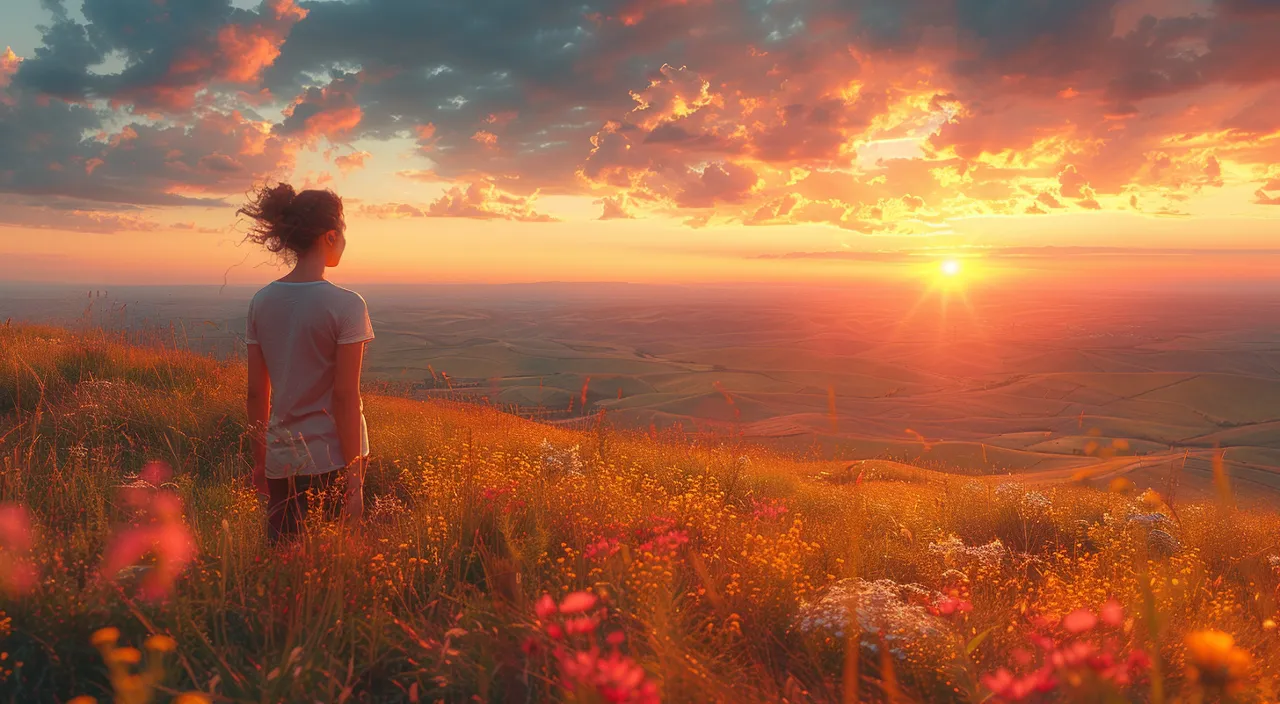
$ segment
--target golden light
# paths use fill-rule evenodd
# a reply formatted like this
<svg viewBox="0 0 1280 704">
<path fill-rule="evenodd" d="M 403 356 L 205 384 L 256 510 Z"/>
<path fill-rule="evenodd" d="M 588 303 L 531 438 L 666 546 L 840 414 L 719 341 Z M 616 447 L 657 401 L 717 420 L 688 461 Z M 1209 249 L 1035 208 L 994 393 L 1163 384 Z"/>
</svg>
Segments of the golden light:
<svg viewBox="0 0 1280 704">
<path fill-rule="evenodd" d="M 941 271 L 943 275 L 950 277 L 957 276 L 961 271 L 961 266 L 959 261 L 954 259 L 946 259 L 941 264 Z"/>
</svg>

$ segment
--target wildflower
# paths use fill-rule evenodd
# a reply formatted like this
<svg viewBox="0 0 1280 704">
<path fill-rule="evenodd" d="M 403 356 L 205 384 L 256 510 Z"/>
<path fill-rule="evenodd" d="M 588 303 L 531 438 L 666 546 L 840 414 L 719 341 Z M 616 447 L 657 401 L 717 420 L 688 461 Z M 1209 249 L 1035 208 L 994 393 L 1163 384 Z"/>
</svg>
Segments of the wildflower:
<svg viewBox="0 0 1280 704">
<path fill-rule="evenodd" d="M 35 585 L 37 578 L 36 568 L 27 559 L 34 543 L 30 517 L 26 509 L 21 506 L 13 504 L 0 504 L 0 591 L 15 596 L 27 592 Z"/>
<path fill-rule="evenodd" d="M 1117 601 L 1109 600 L 1097 613 L 1087 608 L 1075 609 L 1059 621 L 1043 618 L 1032 619 L 1032 623 L 1039 631 L 1028 634 L 1028 639 L 1045 653 L 1041 665 L 1019 676 L 1004 667 L 982 676 L 981 681 L 997 698 L 1007 701 L 1019 701 L 1038 693 L 1045 693 L 1062 688 L 1068 700 L 1092 700 L 1121 699 L 1120 689 L 1132 684 L 1136 676 L 1150 667 L 1150 658 L 1138 648 L 1125 652 L 1116 633 L 1108 633 L 1104 630 L 1124 625 L 1123 609 Z M 1023 668 L 1032 666 L 1032 654 L 1020 648 L 1014 652 L 1015 659 Z"/>
<path fill-rule="evenodd" d="M 1098 620 L 1097 616 L 1087 609 L 1081 608 L 1072 612 L 1063 618 L 1062 625 L 1067 632 L 1074 634 L 1078 634 L 1086 632 L 1092 629 L 1097 624 Z"/>
<path fill-rule="evenodd" d="M 166 635 L 157 634 L 148 637 L 143 646 L 148 650 L 163 653 L 173 652 L 176 648 L 176 641 L 172 638 Z"/>
<path fill-rule="evenodd" d="M 867 636 L 862 643 L 863 648 L 879 648 L 875 634 L 879 634 L 896 658 L 905 656 L 903 645 L 942 634 L 943 623 L 932 614 L 924 604 L 932 604 L 939 595 L 916 584 L 901 584 L 888 579 L 869 581 L 861 579 L 849 579 L 834 583 L 817 601 L 802 603 L 795 624 L 802 633 L 826 632 L 838 639 L 844 638 L 849 629 L 854 627 Z"/>
<path fill-rule="evenodd" d="M 1036 693 L 1042 693 L 1050 691 L 1057 685 L 1046 670 L 1037 670 L 1023 677 L 1017 677 L 1007 669 L 999 668 L 995 673 L 982 675 L 981 680 L 983 685 L 990 689 L 996 697 L 1008 701 L 1021 701 Z"/>
<path fill-rule="evenodd" d="M 1103 605 L 1099 612 L 1099 616 L 1106 625 L 1113 627 L 1118 627 L 1122 625 L 1124 618 L 1123 608 L 1120 603 L 1113 599 L 1111 599 Z"/>
<path fill-rule="evenodd" d="M 785 500 L 773 499 L 752 499 L 752 519 L 758 521 L 768 521 L 777 519 L 788 512 L 788 508 Z"/>
<path fill-rule="evenodd" d="M 953 535 L 939 542 L 929 544 L 927 548 L 929 553 L 940 556 L 949 563 L 959 565 L 965 565 L 973 563 L 990 566 L 999 564 L 1008 553 L 1001 540 L 997 538 L 984 545 L 978 546 L 967 546 L 957 537 Z"/>
<path fill-rule="evenodd" d="M 598 597 L 590 592 L 574 592 L 566 597 L 561 603 L 559 609 L 560 613 L 565 614 L 571 614 L 584 612 L 594 607 L 598 602 Z"/>
<path fill-rule="evenodd" d="M 580 448 L 578 444 L 566 449 L 557 449 L 548 439 L 543 439 L 540 448 L 542 466 L 548 475 L 565 474 L 572 476 L 582 476 L 582 462 L 579 454 Z"/>
<path fill-rule="evenodd" d="M 1167 531 L 1160 529 L 1153 529 L 1148 533 L 1147 540 L 1147 547 L 1150 554 L 1158 558 L 1166 558 L 1181 552 L 1181 544 L 1179 540 Z"/>
<path fill-rule="evenodd" d="M 154 488 L 167 479 L 169 468 L 162 463 L 150 463 L 140 476 L 146 480 L 126 487 L 123 491 L 123 500 L 142 512 L 142 520 L 116 534 L 104 555 L 100 569 L 102 576 L 113 577 L 125 568 L 136 564 L 148 555 L 154 556 L 154 561 L 141 582 L 141 594 L 147 598 L 159 598 L 168 593 L 177 577 L 182 573 L 195 556 L 195 541 L 183 518 L 181 499 L 172 492 Z"/>
<path fill-rule="evenodd" d="M 1190 633 L 1185 640 L 1187 651 L 1186 673 L 1189 680 L 1208 689 L 1232 691 L 1240 688 L 1252 669 L 1252 658 L 1248 652 L 1236 646 L 1232 635 L 1218 630 L 1204 630 Z"/>
<path fill-rule="evenodd" d="M 1028 491 L 1022 498 L 1022 506 L 1026 508 L 1040 511 L 1044 511 L 1050 508 L 1052 504 L 1051 500 L 1041 492 L 1035 491 Z"/>
<path fill-rule="evenodd" d="M 602 539 L 587 546 L 583 551 L 583 557 L 589 560 L 607 558 L 617 553 L 620 548 L 620 544 L 618 540 L 614 538 L 602 538 Z"/>
<path fill-rule="evenodd" d="M 539 619 L 543 621 L 549 621 L 557 612 L 557 608 L 554 599 L 548 594 L 544 594 L 537 602 L 535 608 L 536 613 Z"/>
<path fill-rule="evenodd" d="M 120 636 L 120 631 L 114 627 L 107 627 L 95 631 L 91 638 L 91 644 L 98 649 L 112 647 L 117 643 Z"/>
<path fill-rule="evenodd" d="M 135 665 L 141 662 L 142 657 L 140 651 L 135 648 L 129 647 L 123 648 L 115 648 L 110 650 L 107 657 L 109 662 L 125 665 Z"/>
<path fill-rule="evenodd" d="M 674 552 L 680 546 L 689 542 L 688 534 L 684 531 L 678 530 L 671 530 L 656 536 L 652 539 L 638 546 L 640 551 L 657 554 Z"/>
</svg>

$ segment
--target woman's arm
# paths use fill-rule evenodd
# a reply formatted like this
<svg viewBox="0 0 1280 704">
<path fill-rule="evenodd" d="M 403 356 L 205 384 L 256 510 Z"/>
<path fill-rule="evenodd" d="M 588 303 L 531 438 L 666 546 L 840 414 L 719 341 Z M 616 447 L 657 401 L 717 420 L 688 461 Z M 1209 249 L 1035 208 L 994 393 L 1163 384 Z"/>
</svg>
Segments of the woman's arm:
<svg viewBox="0 0 1280 704">
<path fill-rule="evenodd" d="M 265 496 L 268 492 L 265 470 L 265 462 L 266 446 L 265 433 L 270 413 L 271 390 L 269 375 L 260 345 L 251 343 L 248 347 L 248 371 L 247 410 L 251 446 L 254 465 L 253 474 L 253 482 L 258 493 Z"/>
<path fill-rule="evenodd" d="M 358 519 L 363 513 L 364 458 L 362 454 L 362 415 L 360 391 L 360 380 L 365 342 L 338 345 L 333 399 L 335 420 L 344 463 L 347 468 L 347 491 L 346 512 L 349 518 Z"/>
</svg>

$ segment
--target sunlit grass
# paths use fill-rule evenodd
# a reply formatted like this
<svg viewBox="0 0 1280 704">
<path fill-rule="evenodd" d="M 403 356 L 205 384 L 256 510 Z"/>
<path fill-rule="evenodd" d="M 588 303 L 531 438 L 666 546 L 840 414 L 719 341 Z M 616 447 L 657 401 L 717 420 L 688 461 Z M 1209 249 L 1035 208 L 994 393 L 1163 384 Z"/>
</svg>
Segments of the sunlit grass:
<svg viewBox="0 0 1280 704">
<path fill-rule="evenodd" d="M 574 433 L 480 407 L 368 395 L 365 405 L 374 449 L 366 524 L 356 533 L 317 523 L 297 546 L 272 552 L 264 545 L 263 515 L 247 482 L 243 368 L 168 349 L 121 345 L 104 335 L 34 327 L 0 327 L 0 690 L 18 701 L 65 701 L 82 694 L 104 701 L 132 686 L 163 703 L 198 690 L 214 701 L 558 701 L 886 701 L 979 701 L 1045 687 L 1047 700 L 1274 701 L 1280 666 L 1276 598 L 1280 583 L 1280 517 L 1239 511 L 1229 503 L 1167 506 L 1155 499 L 1070 485 L 1028 491 L 1013 478 L 990 482 L 922 470 L 848 470 L 844 465 L 801 463 L 736 444 L 653 439 L 606 429 Z M 139 564 L 103 573 L 104 560 L 129 552 L 144 548 Z"/>
</svg>

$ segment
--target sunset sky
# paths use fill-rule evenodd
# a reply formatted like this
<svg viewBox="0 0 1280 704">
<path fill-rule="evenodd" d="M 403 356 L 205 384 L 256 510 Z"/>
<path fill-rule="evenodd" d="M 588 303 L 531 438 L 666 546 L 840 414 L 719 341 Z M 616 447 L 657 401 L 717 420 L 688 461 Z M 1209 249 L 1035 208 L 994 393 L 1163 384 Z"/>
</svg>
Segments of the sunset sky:
<svg viewBox="0 0 1280 704">
<path fill-rule="evenodd" d="M 1155 269 L 1172 260 L 1185 268 L 1269 275 L 1280 231 L 1280 1 L 1264 0 L 332 0 L 4 0 L 0 13 L 0 279 L 93 282 L 263 282 L 281 273 L 242 239 L 235 212 L 248 188 L 269 179 L 334 189 L 345 198 L 351 249 L 338 278 L 351 281 L 790 280 L 890 271 L 920 252 L 982 256 L 989 262 L 1108 262 Z"/>
</svg>

